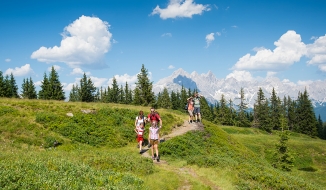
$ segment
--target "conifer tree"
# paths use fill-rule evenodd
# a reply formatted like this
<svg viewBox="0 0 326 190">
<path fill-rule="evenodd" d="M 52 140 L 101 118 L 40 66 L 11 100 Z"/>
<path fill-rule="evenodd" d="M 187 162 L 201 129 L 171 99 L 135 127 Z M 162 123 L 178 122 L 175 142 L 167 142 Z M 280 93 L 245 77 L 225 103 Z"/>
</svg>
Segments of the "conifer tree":
<svg viewBox="0 0 326 190">
<path fill-rule="evenodd" d="M 317 127 L 318 137 L 322 139 L 325 139 L 323 129 L 323 122 L 322 122 L 320 114 L 319 114 L 317 123 Z"/>
<path fill-rule="evenodd" d="M 37 94 L 35 86 L 33 81 L 31 77 L 30 76 L 29 83 L 28 93 L 29 95 L 29 99 L 37 99 Z"/>
<path fill-rule="evenodd" d="M 219 102 L 220 104 L 219 110 L 218 117 L 219 122 L 215 120 L 215 123 L 219 123 L 223 125 L 226 125 L 228 120 L 228 116 L 229 110 L 227 106 L 227 103 L 225 99 L 224 95 L 223 93 Z"/>
<path fill-rule="evenodd" d="M 127 82 L 126 81 L 125 88 L 125 96 L 126 96 L 125 100 L 126 98 L 125 103 L 127 104 L 131 104 L 132 102 L 132 90 L 129 89 L 129 86 Z"/>
<path fill-rule="evenodd" d="M 12 93 L 10 92 L 12 92 L 10 86 L 10 82 L 9 75 L 6 75 L 4 79 L 4 86 L 3 90 L 4 96 L 5 97 L 9 98 L 12 97 Z"/>
<path fill-rule="evenodd" d="M 205 97 L 202 97 L 200 100 L 200 104 L 201 118 L 204 119 L 209 120 L 207 121 L 212 121 L 214 120 L 214 116 L 213 111 L 211 108 L 211 107 L 208 103 Z"/>
<path fill-rule="evenodd" d="M 91 78 L 87 78 L 85 73 L 84 72 L 83 77 L 80 81 L 80 100 L 83 102 L 93 102 L 95 98 L 95 96 L 96 88 L 91 80 Z"/>
<path fill-rule="evenodd" d="M 162 95 L 161 107 L 166 109 L 170 109 L 172 106 L 171 100 L 169 94 L 169 93 L 166 87 L 164 87 Z"/>
<path fill-rule="evenodd" d="M 23 80 L 22 87 L 21 87 L 22 89 L 21 93 L 22 91 L 21 97 L 24 98 L 28 98 L 28 86 L 29 88 L 28 82 L 29 84 L 28 77 L 25 81 L 25 77 Z"/>
<path fill-rule="evenodd" d="M 54 100 L 65 100 L 65 94 L 63 89 L 63 85 L 61 83 L 59 79 L 59 76 L 57 72 L 56 71 L 52 65 L 52 67 L 49 76 L 49 99 Z"/>
<path fill-rule="evenodd" d="M 272 93 L 270 100 L 271 106 L 270 104 L 271 112 L 271 124 L 273 129 L 276 130 L 280 129 L 280 122 L 281 106 L 280 101 L 279 101 L 274 88 L 273 86 Z"/>
<path fill-rule="evenodd" d="M 177 96 L 177 95 L 178 94 L 173 91 L 171 91 L 171 101 L 172 107 L 170 107 L 174 110 L 180 109 L 179 108 L 180 102 L 177 100 L 179 100 Z"/>
<path fill-rule="evenodd" d="M 246 110 L 248 107 L 248 105 L 245 101 L 245 97 L 243 88 L 241 88 L 240 91 L 240 104 L 238 106 L 239 110 L 238 114 L 239 126 L 242 127 L 249 127 L 250 125 L 249 121 L 246 115 Z"/>
<path fill-rule="evenodd" d="M 141 97 L 139 96 L 141 96 L 139 88 L 135 88 L 134 91 L 133 104 L 136 105 L 141 105 L 142 103 Z"/>
<path fill-rule="evenodd" d="M 119 91 L 119 98 L 118 102 L 122 104 L 126 103 L 125 102 L 125 97 L 126 99 L 125 94 L 125 92 L 122 85 L 121 84 Z"/>
<path fill-rule="evenodd" d="M 268 132 L 271 132 L 272 130 L 270 114 L 269 102 L 268 99 L 266 99 L 264 94 L 261 88 L 259 88 L 259 90 L 257 94 L 257 98 L 255 103 L 254 106 L 254 116 L 253 127 L 257 127 L 264 130 Z"/>
<path fill-rule="evenodd" d="M 276 152 L 274 153 L 273 160 L 273 166 L 276 168 L 278 168 L 285 171 L 291 171 L 291 170 L 294 165 L 294 158 L 290 152 L 289 151 L 287 143 L 289 139 L 289 135 L 287 131 L 285 131 L 281 130 L 283 131 L 279 134 L 280 138 L 279 142 L 276 145 Z M 281 120 L 286 121 L 286 118 L 281 116 Z M 283 125 L 282 128 L 284 127 Z"/>
<path fill-rule="evenodd" d="M 307 90 L 305 89 L 304 93 L 299 93 L 298 102 L 296 111 L 297 119 L 297 124 L 298 128 L 296 130 L 301 133 L 306 134 L 312 137 L 315 136 L 317 136 L 316 119 L 311 100 L 309 100 L 309 96 Z"/>
<path fill-rule="evenodd" d="M 289 130 L 293 130 L 294 129 L 297 122 L 296 121 L 296 101 L 293 101 L 290 96 L 288 96 L 287 101 L 287 116 L 289 128 Z"/>
<path fill-rule="evenodd" d="M 15 78 L 13 74 L 11 73 L 10 73 L 9 88 L 9 94 L 8 98 L 19 98 L 18 91 L 18 86 L 17 86 Z"/>
<path fill-rule="evenodd" d="M 188 95 L 187 92 L 183 85 L 182 84 L 180 95 L 180 110 L 183 110 L 184 108 L 187 103 L 187 98 L 190 97 L 191 95 L 189 97 L 189 93 Z"/>
<path fill-rule="evenodd" d="M 156 97 L 156 102 L 154 107 L 156 108 L 160 108 L 163 107 L 163 99 L 162 94 L 163 93 L 159 92 Z"/>
<path fill-rule="evenodd" d="M 110 96 L 111 102 L 116 103 L 118 103 L 119 95 L 119 89 L 116 78 L 114 77 L 113 76 L 112 83 L 112 87 L 110 92 Z"/>
<path fill-rule="evenodd" d="M 43 79 L 42 83 L 40 87 L 41 89 L 38 93 L 39 100 L 40 99 L 47 100 L 51 98 L 49 97 L 50 93 L 50 89 L 49 89 L 50 87 L 48 78 L 46 72 L 45 74 L 44 72 Z"/>
<path fill-rule="evenodd" d="M 78 86 L 78 85 L 73 84 L 72 89 L 70 92 L 69 97 L 69 101 L 74 102 L 76 102 L 81 101 L 80 96 L 79 90 L 80 90 Z"/>
<path fill-rule="evenodd" d="M 143 64 L 140 72 L 137 76 L 138 81 L 136 83 L 136 88 L 134 89 L 138 89 L 139 93 L 139 95 L 137 98 L 139 98 L 139 100 L 134 101 L 136 102 L 140 102 L 141 105 L 145 105 L 145 106 L 149 105 L 154 102 L 155 98 L 154 92 L 152 90 L 153 85 L 152 82 L 150 82 L 148 75 L 148 71 L 144 66 L 144 64 Z M 135 97 L 136 99 L 136 95 Z"/>
<path fill-rule="evenodd" d="M 326 122 L 324 122 L 323 125 L 323 136 L 326 141 Z"/>
<path fill-rule="evenodd" d="M 5 95 L 4 91 L 5 87 L 5 83 L 2 71 L 0 69 L 0 97 L 4 97 L 5 96 L 4 93 Z"/>
</svg>

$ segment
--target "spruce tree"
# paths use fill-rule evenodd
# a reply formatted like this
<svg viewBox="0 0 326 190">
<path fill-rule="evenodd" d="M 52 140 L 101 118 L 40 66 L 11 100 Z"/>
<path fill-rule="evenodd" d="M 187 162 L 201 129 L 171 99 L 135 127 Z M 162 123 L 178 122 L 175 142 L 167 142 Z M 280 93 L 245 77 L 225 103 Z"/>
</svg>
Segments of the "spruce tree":
<svg viewBox="0 0 326 190">
<path fill-rule="evenodd" d="M 26 81 L 24 77 L 23 81 L 21 89 L 22 89 L 21 93 L 21 97 L 25 99 L 28 98 L 28 91 L 29 83 L 28 85 L 29 82 L 27 77 Z"/>
<path fill-rule="evenodd" d="M 80 81 L 80 98 L 82 102 L 94 102 L 95 98 L 95 96 L 96 88 L 91 80 L 91 78 L 87 78 L 85 73 L 84 72 L 83 77 Z"/>
<path fill-rule="evenodd" d="M 187 103 L 187 98 L 191 96 L 190 94 L 190 96 L 188 95 L 186 90 L 182 84 L 180 95 L 180 110 L 183 110 L 185 106 Z"/>
<path fill-rule="evenodd" d="M 79 89 L 80 90 L 78 86 L 78 85 L 73 84 L 72 88 L 69 95 L 69 101 L 74 102 L 82 101 L 80 99 Z"/>
<path fill-rule="evenodd" d="M 111 98 L 111 102 L 116 103 L 118 103 L 119 99 L 119 87 L 117 83 L 117 81 L 115 77 L 113 77 L 112 83 L 112 87 L 110 92 L 111 92 L 110 94 Z"/>
<path fill-rule="evenodd" d="M 174 110 L 177 110 L 179 108 L 179 104 L 180 104 L 178 100 L 177 94 L 173 91 L 171 91 L 171 101 L 172 107 L 170 107 Z"/>
<path fill-rule="evenodd" d="M 31 77 L 30 77 L 29 81 L 29 85 L 28 89 L 29 99 L 37 99 L 37 95 L 36 88 L 33 81 Z"/>
<path fill-rule="evenodd" d="M 50 99 L 50 89 L 49 89 L 50 87 L 48 78 L 46 73 L 44 73 L 43 78 L 43 79 L 42 83 L 40 87 L 41 89 L 38 93 L 39 100 L 40 99 L 46 100 Z"/>
<path fill-rule="evenodd" d="M 126 95 L 125 102 L 127 104 L 131 104 L 132 102 L 132 90 L 129 89 L 129 86 L 127 82 L 126 82 L 124 90 L 125 90 L 125 97 Z"/>
<path fill-rule="evenodd" d="M 307 90 L 305 89 L 304 93 L 299 93 L 297 109 L 296 108 L 297 122 L 298 127 L 296 130 L 301 133 L 306 134 L 312 137 L 317 136 L 316 119 L 311 100 L 309 100 L 309 96 Z"/>
<path fill-rule="evenodd" d="M 11 93 L 13 98 L 19 98 L 18 87 L 16 83 L 16 81 L 12 73 L 10 75 L 10 87 L 12 92 Z"/>
<path fill-rule="evenodd" d="M 137 76 L 138 81 L 136 83 L 136 88 L 134 89 L 138 89 L 139 96 L 137 98 L 139 98 L 139 100 L 134 101 L 136 102 L 140 102 L 141 105 L 145 105 L 145 106 L 149 105 L 154 102 L 155 98 L 154 92 L 152 91 L 153 85 L 150 81 L 148 77 L 148 71 L 144 66 L 144 64 L 143 64 L 140 72 Z M 134 97 L 136 98 L 136 96 Z"/>
<path fill-rule="evenodd" d="M 266 99 L 264 94 L 261 88 L 259 88 L 259 90 L 257 94 L 257 98 L 255 103 L 254 106 L 254 116 L 253 127 L 256 127 L 264 130 L 268 132 L 271 132 L 272 130 L 271 120 L 269 103 L 268 99 Z"/>
<path fill-rule="evenodd" d="M 212 122 L 214 120 L 214 116 L 213 111 L 211 108 L 211 107 L 208 103 L 205 97 L 202 97 L 200 100 L 200 104 L 201 118 L 204 119 L 205 119 Z"/>
<path fill-rule="evenodd" d="M 5 87 L 5 83 L 2 71 L 0 69 L 0 97 L 4 97 L 5 96 L 4 93 L 5 95 L 4 91 Z"/>
<path fill-rule="evenodd" d="M 279 135 L 280 138 L 279 141 L 276 145 L 276 150 L 273 157 L 273 166 L 276 168 L 278 168 L 284 171 L 291 171 L 291 170 L 294 165 L 294 158 L 290 152 L 289 151 L 287 143 L 289 139 L 289 135 L 287 131 L 282 131 Z M 287 119 L 284 117 L 280 117 L 285 121 Z M 283 125 L 282 129 L 284 127 Z"/>
<path fill-rule="evenodd" d="M 323 122 L 322 122 L 320 114 L 319 114 L 318 118 L 317 127 L 318 137 L 322 139 L 326 138 L 324 136 L 323 126 Z"/>
<path fill-rule="evenodd" d="M 12 92 L 11 88 L 10 83 L 9 75 L 6 75 L 4 79 L 4 90 L 3 88 L 4 92 L 4 97 L 11 98 L 12 96 Z"/>
<path fill-rule="evenodd" d="M 162 99 L 161 106 L 163 108 L 168 109 L 172 108 L 172 105 L 168 90 L 166 89 L 168 88 L 164 87 L 162 95 Z"/>
<path fill-rule="evenodd" d="M 280 128 L 280 119 L 281 109 L 281 105 L 279 100 L 276 94 L 274 87 L 272 90 L 272 94 L 270 100 L 271 106 L 270 104 L 271 112 L 271 124 L 273 129 L 275 130 L 279 130 Z"/>
<path fill-rule="evenodd" d="M 49 99 L 54 100 L 65 100 L 65 94 L 63 89 L 63 85 L 61 83 L 59 79 L 59 76 L 57 72 L 56 71 L 52 65 L 52 67 L 49 76 Z"/>
<path fill-rule="evenodd" d="M 243 88 L 241 88 L 240 91 L 240 104 L 238 106 L 239 110 L 238 113 L 238 117 L 239 123 L 238 121 L 238 126 L 243 127 L 250 127 L 250 124 L 248 119 L 246 115 L 246 109 L 248 108 L 248 104 L 245 101 L 245 97 Z"/>
</svg>

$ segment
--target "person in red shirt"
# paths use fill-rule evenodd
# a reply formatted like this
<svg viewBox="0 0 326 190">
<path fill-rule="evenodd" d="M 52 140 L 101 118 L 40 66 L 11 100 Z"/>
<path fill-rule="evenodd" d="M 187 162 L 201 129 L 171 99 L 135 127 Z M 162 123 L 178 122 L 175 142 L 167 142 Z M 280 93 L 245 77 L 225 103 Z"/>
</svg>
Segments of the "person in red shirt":
<svg viewBox="0 0 326 190">
<path fill-rule="evenodd" d="M 153 107 L 150 109 L 150 113 L 149 113 L 147 118 L 150 123 L 153 123 L 151 122 L 156 121 L 156 123 L 160 123 L 159 128 L 163 127 L 162 126 L 162 120 L 159 115 L 160 114 L 156 113 L 155 109 Z"/>
</svg>

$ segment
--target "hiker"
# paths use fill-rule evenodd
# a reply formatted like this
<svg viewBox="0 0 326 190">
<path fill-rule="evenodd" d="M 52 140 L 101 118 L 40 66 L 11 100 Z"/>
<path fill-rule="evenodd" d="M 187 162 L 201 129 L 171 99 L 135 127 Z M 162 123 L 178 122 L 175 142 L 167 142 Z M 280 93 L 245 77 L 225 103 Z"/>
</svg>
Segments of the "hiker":
<svg viewBox="0 0 326 190">
<path fill-rule="evenodd" d="M 147 119 L 144 115 L 144 114 L 142 110 L 140 110 L 138 115 L 135 120 L 135 125 L 134 123 L 135 127 L 135 131 L 136 131 L 138 127 L 139 127 L 142 123 L 144 128 L 147 120 Z M 139 143 L 137 144 L 137 148 L 140 148 Z M 136 137 L 138 140 L 138 135 Z M 144 140 L 141 141 L 144 142 Z"/>
<path fill-rule="evenodd" d="M 158 146 L 160 139 L 159 133 L 160 129 L 157 124 L 157 121 L 155 120 L 154 119 L 151 123 L 151 127 L 149 129 L 149 134 L 148 138 L 150 142 L 151 148 L 152 159 L 157 161 L 158 163 L 160 160 L 160 158 L 158 150 Z M 154 150 L 155 152 L 155 157 L 154 154 Z"/>
<path fill-rule="evenodd" d="M 135 131 L 137 135 L 137 140 L 139 148 L 139 152 L 141 155 L 142 151 L 142 144 L 144 140 L 143 136 L 145 131 L 144 124 L 144 122 L 141 122 L 135 129 Z"/>
<path fill-rule="evenodd" d="M 195 120 L 196 118 L 195 122 L 201 122 L 201 118 L 200 107 L 200 98 L 203 96 L 197 93 L 194 93 L 194 99 L 193 97 L 194 104 L 194 108 Z"/>
<path fill-rule="evenodd" d="M 150 113 L 149 113 L 147 118 L 148 120 L 148 122 L 153 123 L 151 122 L 156 121 L 157 124 L 159 121 L 160 125 L 159 128 L 163 127 L 162 126 L 162 119 L 161 119 L 159 114 L 157 113 L 153 107 L 150 109 Z"/>
<path fill-rule="evenodd" d="M 194 105 L 193 97 L 189 97 L 187 100 L 187 104 L 188 108 L 187 109 L 189 114 L 189 118 L 188 122 L 189 124 L 193 122 L 194 118 L 193 119 Z"/>
</svg>

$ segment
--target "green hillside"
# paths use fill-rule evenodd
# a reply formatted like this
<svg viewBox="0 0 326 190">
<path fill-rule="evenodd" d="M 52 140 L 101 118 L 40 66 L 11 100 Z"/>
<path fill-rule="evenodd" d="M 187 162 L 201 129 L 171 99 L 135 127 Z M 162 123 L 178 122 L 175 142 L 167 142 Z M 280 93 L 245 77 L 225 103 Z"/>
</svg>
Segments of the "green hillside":
<svg viewBox="0 0 326 190">
<path fill-rule="evenodd" d="M 162 162 L 157 164 L 151 160 L 140 155 L 136 146 L 134 131 L 134 120 L 139 110 L 149 113 L 149 107 L 145 107 L 116 104 L 90 103 L 77 103 L 57 101 L 27 100 L 9 99 L 0 98 L 0 189 L 171 189 L 323 189 L 326 185 L 325 175 L 326 165 L 326 142 L 321 140 L 293 133 L 290 135 L 289 147 L 295 156 L 295 163 L 292 172 L 285 172 L 271 167 L 272 153 L 278 140 L 278 134 L 267 134 L 257 129 L 219 126 L 215 125 L 204 120 L 204 130 L 188 132 L 184 135 L 175 137 L 159 145 Z M 187 117 L 183 112 L 159 109 L 163 122 L 162 135 L 170 133 L 174 127 L 180 127 Z M 74 117 L 69 117 L 66 113 L 72 113 Z"/>
</svg>

